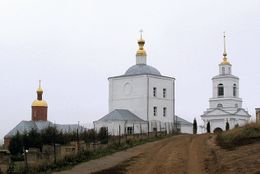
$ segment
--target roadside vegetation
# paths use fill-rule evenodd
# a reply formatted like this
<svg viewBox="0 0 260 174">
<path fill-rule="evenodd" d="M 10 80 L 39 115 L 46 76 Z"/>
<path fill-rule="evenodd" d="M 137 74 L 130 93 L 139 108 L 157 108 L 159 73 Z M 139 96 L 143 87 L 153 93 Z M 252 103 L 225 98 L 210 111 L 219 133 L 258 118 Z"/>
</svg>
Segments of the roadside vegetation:
<svg viewBox="0 0 260 174">
<path fill-rule="evenodd" d="M 120 151 L 125 150 L 134 146 L 158 140 L 172 135 L 168 135 L 164 132 L 149 136 L 145 135 L 130 135 L 129 139 L 126 134 L 120 138 L 108 135 L 106 128 L 102 129 L 98 132 L 92 129 L 84 132 L 66 133 L 59 132 L 55 127 L 49 127 L 41 132 L 37 132 L 36 130 L 31 130 L 30 132 L 22 134 L 17 133 L 11 140 L 9 149 L 12 155 L 12 161 L 9 166 L 8 173 L 13 174 L 49 174 L 54 171 L 58 171 L 63 170 L 70 168 L 75 165 L 89 160 L 95 159 Z M 49 163 L 44 163 L 36 165 L 28 165 L 26 161 L 25 149 L 36 148 L 42 150 L 43 145 L 51 145 L 53 148 L 56 144 L 67 145 L 72 141 L 83 141 L 88 144 L 94 143 L 106 145 L 104 146 L 99 146 L 93 150 L 82 150 L 75 154 L 69 155 L 63 159 L 59 160 Z M 139 139 L 138 136 L 144 137 Z"/>
<path fill-rule="evenodd" d="M 241 127 L 235 127 L 234 129 L 221 133 L 217 135 L 217 144 L 223 148 L 228 149 L 232 149 L 242 145 L 250 144 L 256 142 L 260 142 L 260 124 L 251 123 Z"/>
</svg>

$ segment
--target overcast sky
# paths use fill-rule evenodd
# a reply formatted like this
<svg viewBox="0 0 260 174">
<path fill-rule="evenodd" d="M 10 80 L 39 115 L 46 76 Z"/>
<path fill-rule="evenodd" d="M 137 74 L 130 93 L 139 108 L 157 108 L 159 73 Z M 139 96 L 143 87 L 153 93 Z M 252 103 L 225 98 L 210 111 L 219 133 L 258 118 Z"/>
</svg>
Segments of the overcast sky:
<svg viewBox="0 0 260 174">
<path fill-rule="evenodd" d="M 43 98 L 48 102 L 48 120 L 58 123 L 91 123 L 108 113 L 108 77 L 122 75 L 131 66 L 135 64 L 135 54 L 138 47 L 139 30 L 144 29 L 143 36 L 146 41 L 147 59 L 148 64 L 154 66 L 165 76 L 171 76 L 176 78 L 176 114 L 191 122 L 195 116 L 200 123 L 200 116 L 208 107 L 208 100 L 212 95 L 212 85 L 211 78 L 218 73 L 218 64 L 222 61 L 223 47 L 223 31 L 226 31 L 228 57 L 233 66 L 233 74 L 240 78 L 240 96 L 243 100 L 243 105 L 255 119 L 255 108 L 260 106 L 260 0 L 165 0 L 155 1 L 149 0 L 142 1 L 138 0 L 102 0 L 83 1 L 49 0 L 42 1 L 34 0 L 13 1 L 7 0 L 0 0 L 0 139 L 22 120 L 31 120 L 31 104 L 36 98 L 36 90 L 38 86 L 38 80 L 41 79 L 44 92 Z"/>
</svg>

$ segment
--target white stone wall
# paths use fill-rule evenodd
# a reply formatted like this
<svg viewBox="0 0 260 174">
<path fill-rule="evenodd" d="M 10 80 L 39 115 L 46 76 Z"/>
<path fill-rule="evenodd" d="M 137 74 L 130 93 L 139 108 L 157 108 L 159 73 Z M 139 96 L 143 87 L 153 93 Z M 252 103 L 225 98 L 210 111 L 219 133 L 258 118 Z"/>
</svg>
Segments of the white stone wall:
<svg viewBox="0 0 260 174">
<path fill-rule="evenodd" d="M 215 115 L 213 116 L 209 116 L 202 118 L 202 119 L 204 123 L 205 131 L 206 131 L 207 124 L 208 120 L 210 122 L 211 132 L 212 132 L 217 128 L 221 128 L 224 132 L 226 129 L 226 123 L 228 120 L 230 127 L 230 129 L 234 128 L 237 123 L 240 126 L 242 126 L 248 123 L 249 122 L 249 118 L 247 116 L 231 115 Z"/>
<path fill-rule="evenodd" d="M 218 98 L 218 84 L 220 84 L 220 83 L 224 85 L 224 97 L 233 97 L 233 84 L 236 84 L 236 89 L 237 87 L 236 93 L 236 97 L 239 97 L 239 79 L 238 79 L 234 77 L 225 77 L 225 75 L 223 79 L 223 77 L 221 78 L 214 78 L 212 79 L 213 85 L 213 98 Z"/>
<path fill-rule="evenodd" d="M 209 101 L 209 107 L 212 108 L 217 108 L 218 104 L 222 104 L 223 106 L 223 108 L 242 108 L 242 100 L 239 98 L 211 98 Z"/>
<path fill-rule="evenodd" d="M 147 60 L 146 56 L 136 56 L 136 64 L 146 64 L 146 60 Z"/>
<path fill-rule="evenodd" d="M 209 107 L 212 108 L 217 108 L 218 104 L 222 104 L 223 108 L 242 108 L 242 100 L 243 99 L 239 98 L 239 80 L 237 77 L 230 75 L 231 71 L 231 66 L 229 65 L 220 65 L 220 74 L 222 68 L 225 68 L 228 75 L 220 75 L 213 78 L 212 79 L 212 84 L 213 88 L 212 93 L 212 98 L 210 98 L 209 103 Z M 224 96 L 218 96 L 218 86 L 219 84 L 223 84 L 224 88 Z M 236 96 L 233 96 L 233 87 L 234 83 L 236 86 Z"/>
<path fill-rule="evenodd" d="M 158 77 L 154 76 L 149 78 L 149 120 L 153 120 L 161 122 L 173 122 L 173 117 L 175 113 L 174 110 L 174 81 L 173 79 Z M 157 116 L 154 116 L 153 113 L 153 107 L 156 106 L 157 108 Z M 157 96 L 155 98 L 153 95 L 153 88 L 156 87 L 157 92 Z M 165 117 L 163 115 L 163 108 L 166 107 L 167 109 L 167 113 Z M 166 98 L 163 98 L 163 91 L 164 87 L 166 90 Z"/>
<path fill-rule="evenodd" d="M 219 67 L 219 74 L 223 74 L 221 75 L 228 74 L 232 74 L 232 65 L 230 65 L 220 64 Z M 224 72 L 223 70 L 224 67 Z"/>
<path fill-rule="evenodd" d="M 193 125 L 180 125 L 180 132 L 182 133 L 193 134 Z"/>
<path fill-rule="evenodd" d="M 116 109 L 127 109 L 139 117 L 144 120 L 147 120 L 147 82 L 148 84 L 146 75 L 141 75 L 143 76 L 130 76 L 115 78 L 110 78 L 109 81 L 109 112 L 111 112 Z"/>
<path fill-rule="evenodd" d="M 173 119 L 174 114 L 175 116 L 175 108 L 174 83 L 174 79 L 168 77 L 148 75 L 139 75 L 135 76 L 128 76 L 109 78 L 109 112 L 110 112 L 116 109 L 127 109 L 135 114 L 142 119 L 146 121 L 150 121 L 150 125 L 149 129 L 152 131 L 154 126 L 151 122 L 156 122 L 156 127 L 158 131 L 161 124 L 162 125 L 166 125 L 168 131 L 172 130 Z M 155 117 L 152 109 L 156 106 L 157 108 L 157 114 Z M 156 87 L 157 94 L 155 98 L 153 95 L 153 88 Z M 163 115 L 163 109 L 165 106 L 167 111 L 165 118 Z M 164 87 L 166 90 L 166 96 L 167 97 L 163 98 L 163 91 Z"/>
</svg>

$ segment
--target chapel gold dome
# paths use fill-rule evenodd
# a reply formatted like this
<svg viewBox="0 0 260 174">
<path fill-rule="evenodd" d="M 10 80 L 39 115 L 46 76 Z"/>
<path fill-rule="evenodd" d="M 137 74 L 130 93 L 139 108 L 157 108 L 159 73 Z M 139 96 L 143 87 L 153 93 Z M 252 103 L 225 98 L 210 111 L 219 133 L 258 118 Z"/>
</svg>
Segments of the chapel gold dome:
<svg viewBox="0 0 260 174">
<path fill-rule="evenodd" d="M 39 107 L 48 107 L 48 105 L 46 101 L 42 100 L 36 100 L 32 103 L 32 107 L 36 107 L 34 106 Z"/>
<path fill-rule="evenodd" d="M 43 90 L 40 86 L 37 90 L 37 92 L 41 92 L 42 94 Z"/>
</svg>

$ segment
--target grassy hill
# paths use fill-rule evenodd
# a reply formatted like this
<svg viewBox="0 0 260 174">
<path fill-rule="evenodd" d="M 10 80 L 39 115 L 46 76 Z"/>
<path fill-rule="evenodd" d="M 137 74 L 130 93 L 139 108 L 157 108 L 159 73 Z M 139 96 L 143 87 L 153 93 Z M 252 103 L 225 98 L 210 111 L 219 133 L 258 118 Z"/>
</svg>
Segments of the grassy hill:
<svg viewBox="0 0 260 174">
<path fill-rule="evenodd" d="M 257 141 L 260 141 L 260 124 L 252 123 L 242 127 L 238 127 L 228 131 L 222 133 L 217 135 L 217 144 L 223 148 L 234 148 L 243 145 L 250 144 Z"/>
</svg>

